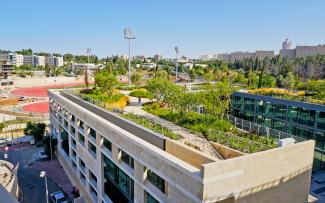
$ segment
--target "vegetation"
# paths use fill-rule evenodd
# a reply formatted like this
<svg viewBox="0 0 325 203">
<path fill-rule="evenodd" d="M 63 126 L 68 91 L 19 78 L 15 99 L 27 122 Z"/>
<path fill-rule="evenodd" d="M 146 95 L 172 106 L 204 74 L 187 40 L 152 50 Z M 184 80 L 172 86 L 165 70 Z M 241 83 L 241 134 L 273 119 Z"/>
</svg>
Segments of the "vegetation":
<svg viewBox="0 0 325 203">
<path fill-rule="evenodd" d="M 145 98 L 152 99 L 153 97 L 153 96 L 147 89 L 141 88 L 142 89 L 137 89 L 133 90 L 130 94 L 130 96 L 141 98 Z"/>
<path fill-rule="evenodd" d="M 165 135 L 165 136 L 175 140 L 179 139 L 179 135 L 176 134 L 167 129 L 160 125 L 153 122 L 148 119 L 132 114 L 128 113 L 130 114 L 122 114 L 122 116 L 138 124 L 150 129 L 154 131 L 162 134 Z"/>
<path fill-rule="evenodd" d="M 199 133 L 203 135 L 206 139 L 220 143 L 241 151 L 247 153 L 252 153 L 269 149 L 276 147 L 276 143 L 273 139 L 260 136 L 249 133 L 242 132 L 238 132 L 236 128 L 226 120 L 219 119 L 212 115 L 201 114 L 194 112 L 174 111 L 171 109 L 161 108 L 159 103 L 151 103 L 145 105 L 144 110 L 155 115 L 175 123 L 191 130 L 195 133 Z"/>
<path fill-rule="evenodd" d="M 109 71 L 104 70 L 96 74 L 95 79 L 95 84 L 99 89 L 102 93 L 106 93 L 108 97 L 112 97 L 114 89 L 118 83 L 116 77 L 116 76 L 111 73 L 107 72 Z"/>
<path fill-rule="evenodd" d="M 36 141 L 42 141 L 45 132 L 46 124 L 44 123 L 37 123 L 27 122 L 26 127 L 24 130 L 24 134 L 27 135 L 32 136 L 34 137 Z"/>
</svg>

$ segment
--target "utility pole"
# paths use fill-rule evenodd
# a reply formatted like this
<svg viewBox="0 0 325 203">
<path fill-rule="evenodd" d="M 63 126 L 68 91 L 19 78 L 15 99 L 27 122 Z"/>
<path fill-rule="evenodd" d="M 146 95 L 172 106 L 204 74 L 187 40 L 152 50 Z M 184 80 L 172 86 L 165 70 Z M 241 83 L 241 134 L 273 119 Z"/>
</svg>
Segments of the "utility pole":
<svg viewBox="0 0 325 203">
<path fill-rule="evenodd" d="M 135 39 L 135 34 L 134 36 L 133 29 L 131 28 L 125 28 L 124 31 L 124 38 L 128 40 L 128 56 L 129 54 L 128 59 L 128 83 L 130 87 L 131 84 L 131 39 Z"/>
</svg>

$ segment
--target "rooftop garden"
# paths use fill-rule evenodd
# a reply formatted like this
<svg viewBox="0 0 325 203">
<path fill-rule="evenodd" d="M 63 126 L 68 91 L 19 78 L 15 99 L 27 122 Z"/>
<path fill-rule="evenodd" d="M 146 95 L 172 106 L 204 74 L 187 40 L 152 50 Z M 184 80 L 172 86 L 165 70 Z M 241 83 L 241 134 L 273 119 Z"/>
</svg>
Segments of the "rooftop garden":
<svg viewBox="0 0 325 203">
<path fill-rule="evenodd" d="M 221 82 L 214 84 L 205 83 L 202 87 L 205 91 L 195 92 L 187 92 L 184 87 L 178 86 L 166 78 L 161 77 L 157 77 L 149 80 L 143 88 L 135 88 L 129 95 L 141 98 L 148 98 L 152 101 L 143 105 L 143 110 L 179 125 L 188 129 L 193 133 L 203 137 L 209 141 L 213 141 L 247 153 L 252 153 L 273 148 L 277 146 L 275 140 L 249 133 L 240 131 L 228 121 L 223 119 L 229 110 L 230 96 L 233 91 L 232 86 L 226 82 Z M 115 108 L 123 108 L 128 104 L 129 98 L 121 93 L 116 88 L 118 84 L 116 76 L 105 69 L 96 74 L 94 87 L 90 89 L 84 89 L 79 92 L 83 98 L 104 108 L 111 110 Z M 119 110 L 120 116 L 161 134 L 171 139 L 180 139 L 182 136 L 175 133 L 156 122 L 141 116 L 123 112 Z"/>
<path fill-rule="evenodd" d="M 323 80 L 312 80 L 305 83 L 300 83 L 297 85 L 297 89 L 298 90 L 294 91 L 291 89 L 268 88 L 264 88 L 252 89 L 248 90 L 248 93 L 264 95 L 283 98 L 286 99 L 300 101 L 313 103 L 320 104 L 325 104 L 325 81 Z"/>
<path fill-rule="evenodd" d="M 205 137 L 207 140 L 216 142 L 247 153 L 252 153 L 277 147 L 277 145 L 274 139 L 268 138 L 245 132 L 240 131 L 234 126 L 226 120 L 222 119 L 229 109 L 230 96 L 232 92 L 232 87 L 226 83 L 209 84 L 205 85 L 205 91 L 197 92 L 186 92 L 180 87 L 165 79 L 159 78 L 155 78 L 148 81 L 146 88 L 153 96 L 156 102 L 152 102 L 144 104 L 143 110 L 172 122 L 180 126 L 190 129 L 193 133 L 197 133 Z M 202 107 L 204 114 L 198 113 L 198 107 Z"/>
</svg>

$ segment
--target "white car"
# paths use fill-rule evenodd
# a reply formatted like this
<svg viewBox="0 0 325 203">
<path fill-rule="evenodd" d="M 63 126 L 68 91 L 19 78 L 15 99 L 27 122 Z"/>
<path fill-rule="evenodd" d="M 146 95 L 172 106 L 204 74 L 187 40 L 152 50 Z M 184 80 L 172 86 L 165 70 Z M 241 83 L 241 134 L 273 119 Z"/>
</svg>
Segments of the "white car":
<svg viewBox="0 0 325 203">
<path fill-rule="evenodd" d="M 63 192 L 62 191 L 59 191 L 55 192 L 50 195 L 51 199 L 52 202 L 55 203 L 68 203 L 68 201 Z"/>
</svg>

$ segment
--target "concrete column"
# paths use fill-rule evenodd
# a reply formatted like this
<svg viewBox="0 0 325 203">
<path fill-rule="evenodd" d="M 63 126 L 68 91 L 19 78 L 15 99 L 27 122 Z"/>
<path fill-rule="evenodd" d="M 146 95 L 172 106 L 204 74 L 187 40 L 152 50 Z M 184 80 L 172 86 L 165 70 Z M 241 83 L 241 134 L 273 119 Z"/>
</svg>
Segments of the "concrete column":
<svg viewBox="0 0 325 203">
<path fill-rule="evenodd" d="M 147 171 L 144 166 L 140 163 L 138 161 L 134 160 L 134 176 L 135 180 L 139 181 L 141 184 L 146 178 L 146 171 Z M 134 201 L 140 203 L 140 202 L 144 202 L 144 190 L 140 185 L 135 182 L 134 187 Z"/>
<path fill-rule="evenodd" d="M 112 145 L 112 158 L 117 164 L 119 161 L 120 156 L 121 156 L 117 146 L 113 144 Z"/>
</svg>

